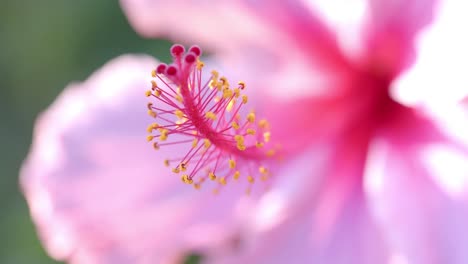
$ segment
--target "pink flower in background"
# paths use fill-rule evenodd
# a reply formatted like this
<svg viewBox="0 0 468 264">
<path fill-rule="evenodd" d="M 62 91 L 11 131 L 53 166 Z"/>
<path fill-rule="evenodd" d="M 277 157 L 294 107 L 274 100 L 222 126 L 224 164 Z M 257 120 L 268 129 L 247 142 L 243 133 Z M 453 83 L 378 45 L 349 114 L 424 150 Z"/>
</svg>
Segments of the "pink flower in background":
<svg viewBox="0 0 468 264">
<path fill-rule="evenodd" d="M 223 248 L 230 247 L 224 243 L 234 242 L 236 219 L 233 214 L 242 207 L 243 187 L 240 191 L 233 187 L 227 189 L 215 199 L 210 191 L 200 192 L 183 184 L 163 164 L 164 156 L 155 152 L 146 140 L 146 128 L 151 121 L 147 114 L 145 92 L 150 86 L 151 72 L 159 63 L 151 57 L 126 55 L 115 59 L 104 66 L 84 82 L 71 84 L 39 118 L 35 127 L 32 148 L 21 170 L 21 184 L 30 207 L 32 216 L 47 250 L 54 258 L 72 263 L 165 263 L 213 242 Z M 163 155 L 178 155 L 179 148 Z"/>
<path fill-rule="evenodd" d="M 274 189 L 264 196 L 247 227 L 250 231 L 244 241 L 248 245 L 241 251 L 213 262 L 252 263 L 467 263 L 468 205 L 467 201 L 468 155 L 466 114 L 458 108 L 457 97 L 467 93 L 466 84 L 467 42 L 460 28 L 466 21 L 466 5 L 455 1 L 386 1 L 382 0 L 350 1 L 164 1 L 121 0 L 122 5 L 134 27 L 145 36 L 168 36 L 174 39 L 206 44 L 215 51 L 221 52 L 219 57 L 226 66 L 242 72 L 246 79 L 257 91 L 257 103 L 262 104 L 272 123 L 273 136 L 280 140 L 289 155 Z"/>
</svg>

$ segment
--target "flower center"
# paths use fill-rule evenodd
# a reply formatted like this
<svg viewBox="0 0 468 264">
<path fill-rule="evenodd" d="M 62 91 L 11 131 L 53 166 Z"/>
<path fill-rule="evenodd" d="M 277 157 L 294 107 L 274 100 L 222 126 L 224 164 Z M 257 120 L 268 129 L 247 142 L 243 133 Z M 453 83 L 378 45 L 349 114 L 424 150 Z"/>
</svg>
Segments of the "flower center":
<svg viewBox="0 0 468 264">
<path fill-rule="evenodd" d="M 410 109 L 393 99 L 390 93 L 391 86 L 395 75 L 378 65 L 369 67 L 365 70 L 357 73 L 358 79 L 356 82 L 357 87 L 353 91 L 359 90 L 359 96 L 361 97 L 357 101 L 364 106 L 358 117 L 359 121 L 355 123 L 359 130 L 367 137 L 384 127 L 392 126 L 399 120 L 402 114 L 403 114 Z"/>
<path fill-rule="evenodd" d="M 201 49 L 197 46 L 192 46 L 187 53 L 182 45 L 175 45 L 170 49 L 174 61 L 171 65 L 162 64 L 158 65 L 152 74 L 156 80 L 152 80 L 152 89 L 147 91 L 145 95 L 157 101 L 148 103 L 148 112 L 150 116 L 160 120 L 148 126 L 148 141 L 152 142 L 155 149 L 166 146 L 186 145 L 188 152 L 183 156 L 165 160 L 167 166 L 174 162 L 178 164 L 171 170 L 175 173 L 183 173 L 181 178 L 184 183 L 193 184 L 196 189 L 200 189 L 202 184 L 207 178 L 221 185 L 225 185 L 232 180 L 238 180 L 243 174 L 249 185 L 247 193 L 251 191 L 251 187 L 258 175 L 261 180 L 267 180 L 271 175 L 269 171 L 262 163 L 274 155 L 276 150 L 269 146 L 270 136 L 268 121 L 262 119 L 257 121 L 255 111 L 250 111 L 242 118 L 242 108 L 248 101 L 248 97 L 242 94 L 246 84 L 240 81 L 235 87 L 231 87 L 226 77 L 219 77 L 218 71 L 212 71 L 209 80 L 203 80 L 203 70 L 204 64 L 200 61 Z M 217 187 L 214 192 L 219 192 Z"/>
</svg>

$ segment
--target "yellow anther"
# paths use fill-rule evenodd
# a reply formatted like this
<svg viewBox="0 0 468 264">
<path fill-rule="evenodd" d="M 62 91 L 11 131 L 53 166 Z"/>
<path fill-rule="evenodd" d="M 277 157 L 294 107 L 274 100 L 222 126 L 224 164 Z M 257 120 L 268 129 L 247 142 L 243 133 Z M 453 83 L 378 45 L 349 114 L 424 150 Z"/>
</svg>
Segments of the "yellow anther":
<svg viewBox="0 0 468 264">
<path fill-rule="evenodd" d="M 255 122 L 255 113 L 251 112 L 247 115 L 247 118 L 248 122 L 253 123 Z"/>
<path fill-rule="evenodd" d="M 259 168 L 259 172 L 262 174 L 267 174 L 268 172 L 268 171 L 264 166 L 260 166 Z"/>
<path fill-rule="evenodd" d="M 265 129 L 269 128 L 269 124 L 267 120 L 265 119 L 263 119 L 259 121 L 258 126 L 263 129 Z"/>
<path fill-rule="evenodd" d="M 162 91 L 163 90 L 157 89 L 154 90 L 154 94 L 157 98 L 158 97 L 161 95 Z"/>
<path fill-rule="evenodd" d="M 175 98 L 178 102 L 183 103 L 183 99 L 181 95 L 180 94 L 176 94 L 175 97 Z"/>
<path fill-rule="evenodd" d="M 237 180 L 238 180 L 240 176 L 240 172 L 238 171 L 236 171 L 233 176 L 234 179 Z"/>
<path fill-rule="evenodd" d="M 247 148 L 246 147 L 243 143 L 238 142 L 237 144 L 237 148 L 242 151 L 243 151 Z"/>
<path fill-rule="evenodd" d="M 216 180 L 216 176 L 213 172 L 209 172 L 209 176 L 210 180 L 214 180 L 212 181 Z"/>
<path fill-rule="evenodd" d="M 193 180 L 189 178 L 189 176 L 185 174 L 181 176 L 181 178 L 184 183 L 191 184 L 193 183 Z"/>
<path fill-rule="evenodd" d="M 267 157 L 271 157 L 275 155 L 276 153 L 277 152 L 273 149 L 271 149 L 266 152 Z"/>
<path fill-rule="evenodd" d="M 230 101 L 226 107 L 226 109 L 228 112 L 232 111 L 233 106 L 236 104 L 236 101 L 237 100 L 234 99 L 230 100 Z"/>
<path fill-rule="evenodd" d="M 265 145 L 264 144 L 263 142 L 258 142 L 257 140 L 256 145 L 257 148 L 261 148 Z"/>
<path fill-rule="evenodd" d="M 198 139 L 194 139 L 192 142 L 192 146 L 193 148 L 197 147 L 198 143 Z"/>
<path fill-rule="evenodd" d="M 173 168 L 172 171 L 174 173 L 179 173 L 180 171 L 179 167 L 175 167 L 177 168 Z"/>
<path fill-rule="evenodd" d="M 235 88 L 234 91 L 235 98 L 238 98 L 240 95 L 240 89 L 239 88 Z"/>
<path fill-rule="evenodd" d="M 147 97 L 151 96 L 152 92 L 151 90 L 147 90 L 145 93 L 146 98 Z"/>
<path fill-rule="evenodd" d="M 255 179 L 250 175 L 248 176 L 247 177 L 248 182 L 253 184 L 255 181 Z"/>
<path fill-rule="evenodd" d="M 244 137 L 241 135 L 235 135 L 234 138 L 238 143 L 241 142 L 243 143 L 244 141 Z"/>
<path fill-rule="evenodd" d="M 219 91 L 221 91 L 223 86 L 224 85 L 220 82 L 218 82 L 216 86 L 216 89 Z"/>
<path fill-rule="evenodd" d="M 153 129 L 157 128 L 157 124 L 155 123 L 151 124 L 147 127 L 147 132 L 150 133 L 154 130 Z"/>
<path fill-rule="evenodd" d="M 171 166 L 170 165 L 170 163 L 168 159 L 165 159 L 164 161 L 164 165 L 167 167 Z"/>
<path fill-rule="evenodd" d="M 204 139 L 204 145 L 205 149 L 208 149 L 211 145 L 211 143 L 209 139 Z"/>
<path fill-rule="evenodd" d="M 176 116 L 177 117 L 180 119 L 182 119 L 184 115 L 184 113 L 180 110 L 178 109 L 174 111 L 174 113 Z"/>
<path fill-rule="evenodd" d="M 159 150 L 160 148 L 159 144 L 157 143 L 159 142 L 155 142 L 153 143 L 153 147 L 155 150 Z"/>
<path fill-rule="evenodd" d="M 204 67 L 204 63 L 200 60 L 198 60 L 197 63 L 197 69 L 200 70 Z"/>
<path fill-rule="evenodd" d="M 149 142 L 153 140 L 154 138 L 154 136 L 152 135 L 148 135 L 147 138 L 148 143 Z"/>
<path fill-rule="evenodd" d="M 218 79 L 219 75 L 219 74 L 216 70 L 212 70 L 211 73 L 213 77 L 213 79 Z"/>
<path fill-rule="evenodd" d="M 161 133 L 159 138 L 162 142 L 163 141 L 167 140 L 168 136 L 168 132 L 170 131 L 164 129 L 160 131 Z"/>
<path fill-rule="evenodd" d="M 189 166 L 184 162 L 182 162 L 179 167 L 181 168 L 179 169 L 183 172 L 187 170 L 187 166 Z"/>
<path fill-rule="evenodd" d="M 156 77 L 156 70 L 152 70 L 151 72 L 151 76 L 154 77 Z"/>
<path fill-rule="evenodd" d="M 255 135 L 256 131 L 254 129 L 248 128 L 250 129 L 246 129 L 248 130 L 246 131 L 248 135 Z"/>
<path fill-rule="evenodd" d="M 271 133 L 270 132 L 266 132 L 263 134 L 264 140 L 265 142 L 269 142 L 271 137 Z"/>
<path fill-rule="evenodd" d="M 220 80 L 223 84 L 227 84 L 228 82 L 227 78 L 224 76 L 223 76 L 219 78 Z"/>
<path fill-rule="evenodd" d="M 199 183 L 197 183 L 193 185 L 196 190 L 202 189 L 201 188 L 201 184 Z"/>
<path fill-rule="evenodd" d="M 208 85 L 210 89 L 214 89 L 217 85 L 217 81 L 216 79 L 212 79 L 210 80 Z"/>
<path fill-rule="evenodd" d="M 229 161 L 229 167 L 230 169 L 234 169 L 236 167 L 236 163 L 235 160 L 231 159 Z"/>
<path fill-rule="evenodd" d="M 150 124 L 146 129 L 147 132 L 149 133 L 153 132 L 153 124 Z"/>
<path fill-rule="evenodd" d="M 151 81 L 152 88 L 153 90 L 158 87 L 156 81 L 152 80 Z"/>
<path fill-rule="evenodd" d="M 243 95 L 242 98 L 242 103 L 245 104 L 248 102 L 248 96 L 247 95 Z"/>
<path fill-rule="evenodd" d="M 267 181 L 269 177 L 267 176 L 269 175 L 263 175 L 260 177 L 261 181 Z"/>
<path fill-rule="evenodd" d="M 148 110 L 148 113 L 151 117 L 156 118 L 157 117 L 157 113 L 151 110 Z"/>
<path fill-rule="evenodd" d="M 245 82 L 241 81 L 239 81 L 238 84 L 240 89 L 245 89 Z"/>
<path fill-rule="evenodd" d="M 234 138 L 235 139 L 237 144 L 237 148 L 242 151 L 243 151 L 247 148 L 246 147 L 244 144 L 244 137 L 240 135 L 235 135 Z"/>
<path fill-rule="evenodd" d="M 153 103 L 149 102 L 147 104 L 147 108 L 148 110 L 152 110 Z"/>
<path fill-rule="evenodd" d="M 210 111 L 206 113 L 205 116 L 205 117 L 214 121 L 215 119 L 216 121 L 216 114 L 214 114 L 214 113 Z"/>
<path fill-rule="evenodd" d="M 233 121 L 231 124 L 232 127 L 236 130 L 240 128 L 239 124 L 237 122 Z"/>
<path fill-rule="evenodd" d="M 219 180 L 219 183 L 223 185 L 227 185 L 225 184 L 227 183 L 225 177 L 221 177 Z"/>
<path fill-rule="evenodd" d="M 184 117 L 180 119 L 175 122 L 178 128 L 181 124 L 182 124 L 186 122 L 188 119 Z"/>
<path fill-rule="evenodd" d="M 232 90 L 228 88 L 225 88 L 223 91 L 223 98 L 228 99 L 226 98 L 230 98 L 233 94 Z"/>
</svg>

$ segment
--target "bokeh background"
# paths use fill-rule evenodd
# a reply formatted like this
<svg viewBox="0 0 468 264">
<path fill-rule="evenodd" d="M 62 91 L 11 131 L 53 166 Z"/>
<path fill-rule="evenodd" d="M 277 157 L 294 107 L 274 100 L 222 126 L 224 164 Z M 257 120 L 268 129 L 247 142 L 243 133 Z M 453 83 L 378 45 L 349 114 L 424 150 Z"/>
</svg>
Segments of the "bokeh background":
<svg viewBox="0 0 468 264">
<path fill-rule="evenodd" d="M 124 53 L 145 53 L 153 55 L 163 61 L 168 61 L 167 51 L 171 44 L 167 41 L 142 39 L 132 30 L 118 5 L 118 1 L 72 0 L 2 0 L 0 6 L 0 181 L 0 264 L 22 264 L 26 263 L 43 264 L 56 263 L 47 256 L 39 241 L 29 215 L 28 209 L 18 184 L 18 171 L 31 143 L 33 125 L 37 115 L 47 107 L 69 82 L 85 80 L 91 73 L 112 58 Z"/>
</svg>

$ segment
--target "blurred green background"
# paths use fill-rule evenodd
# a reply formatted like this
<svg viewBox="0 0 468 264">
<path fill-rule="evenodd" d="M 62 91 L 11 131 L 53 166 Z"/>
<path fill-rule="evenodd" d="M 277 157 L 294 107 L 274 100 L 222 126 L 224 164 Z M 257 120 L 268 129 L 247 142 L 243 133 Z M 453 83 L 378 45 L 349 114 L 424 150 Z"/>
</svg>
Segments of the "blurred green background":
<svg viewBox="0 0 468 264">
<path fill-rule="evenodd" d="M 166 41 L 145 40 L 138 36 L 130 27 L 118 4 L 118 1 L 72 0 L 44 0 L 40 1 L 30 0 L 5 0 L 0 3 L 0 170 L 0 264 L 17 264 L 32 263 L 37 264 L 56 263 L 47 256 L 37 238 L 34 226 L 30 220 L 27 206 L 19 190 L 18 183 L 18 172 L 22 161 L 26 156 L 30 145 L 34 121 L 38 114 L 46 108 L 69 82 L 84 80 L 95 70 L 114 57 L 124 53 L 144 53 L 151 54 L 164 61 L 168 59 L 166 54 L 170 44 Z"/>
</svg>

